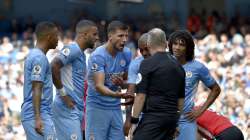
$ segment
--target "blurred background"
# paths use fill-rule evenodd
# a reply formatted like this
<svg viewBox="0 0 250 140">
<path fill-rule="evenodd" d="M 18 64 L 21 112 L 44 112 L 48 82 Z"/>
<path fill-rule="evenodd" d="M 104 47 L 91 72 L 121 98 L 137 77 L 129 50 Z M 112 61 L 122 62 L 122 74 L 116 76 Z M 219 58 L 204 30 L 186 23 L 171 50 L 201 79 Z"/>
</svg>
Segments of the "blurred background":
<svg viewBox="0 0 250 140">
<path fill-rule="evenodd" d="M 96 22 L 99 28 L 100 42 L 106 41 L 106 27 L 109 22 L 114 19 L 118 19 L 123 21 L 128 24 L 130 28 L 129 41 L 126 46 L 134 51 L 134 57 L 137 57 L 137 41 L 141 34 L 154 27 L 162 28 L 168 35 L 175 30 L 180 29 L 188 29 L 192 34 L 196 42 L 195 54 L 196 58 L 206 64 L 212 74 L 220 85 L 222 89 L 221 95 L 211 107 L 226 116 L 243 131 L 246 140 L 250 140 L 250 54 L 250 0 L 145 0 L 0 0 L 0 140 L 20 140 L 25 139 L 24 131 L 20 122 L 20 113 L 23 96 L 23 68 L 24 60 L 30 49 L 34 47 L 35 38 L 33 33 L 36 25 L 39 21 L 48 20 L 52 21 L 57 24 L 61 31 L 59 44 L 58 48 L 73 41 L 75 24 L 81 19 L 90 19 Z M 197 105 L 204 102 L 209 91 L 200 84 L 196 98 Z M 51 51 L 50 58 L 55 52 Z"/>
</svg>

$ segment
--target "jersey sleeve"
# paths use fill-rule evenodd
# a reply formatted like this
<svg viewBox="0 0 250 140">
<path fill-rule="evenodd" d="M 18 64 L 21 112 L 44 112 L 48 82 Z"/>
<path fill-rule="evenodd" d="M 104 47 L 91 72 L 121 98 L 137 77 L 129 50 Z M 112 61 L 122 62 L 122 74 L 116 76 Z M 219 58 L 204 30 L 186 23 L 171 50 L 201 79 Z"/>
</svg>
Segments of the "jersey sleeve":
<svg viewBox="0 0 250 140">
<path fill-rule="evenodd" d="M 181 87 L 179 88 L 181 88 L 179 93 L 178 96 L 180 98 L 185 98 L 185 89 L 186 85 L 185 78 L 186 76 L 185 71 L 182 67 L 181 65 L 180 67 L 182 71 L 182 78 Z"/>
<path fill-rule="evenodd" d="M 81 51 L 80 52 L 79 48 L 75 47 L 65 46 L 60 52 L 58 56 L 58 57 L 61 61 L 63 64 L 64 65 L 66 65 L 72 62 L 76 58 L 80 55 Z"/>
<path fill-rule="evenodd" d="M 91 56 L 89 60 L 90 61 L 89 65 L 90 64 L 89 66 L 91 71 L 95 73 L 96 72 L 103 72 L 104 74 L 105 66 L 105 62 L 104 57 L 103 57 L 99 55 L 94 55 L 92 56 Z"/>
<path fill-rule="evenodd" d="M 211 75 L 208 69 L 205 65 L 202 64 L 200 69 L 199 70 L 199 76 L 201 80 L 205 85 L 205 86 L 209 87 L 215 84 L 216 82 L 212 76 Z"/>
<path fill-rule="evenodd" d="M 137 91 L 137 93 L 142 93 L 147 94 L 148 82 L 149 82 L 150 70 L 150 63 L 149 65 L 146 61 L 142 61 L 142 62 L 139 69 L 138 78 L 138 83 L 136 87 Z"/>
<path fill-rule="evenodd" d="M 136 80 L 139 78 L 137 78 L 138 74 L 138 70 L 139 72 L 138 67 L 139 66 L 137 66 L 135 61 L 132 61 L 129 66 L 128 71 L 128 78 L 127 83 L 130 84 L 136 84 Z"/>
<path fill-rule="evenodd" d="M 129 69 L 129 67 L 132 59 L 132 55 L 131 51 L 129 51 L 125 53 L 126 64 L 125 71 L 126 73 Z"/>
<path fill-rule="evenodd" d="M 31 76 L 31 81 L 39 81 L 44 83 L 46 78 L 46 72 L 48 67 L 48 63 L 46 59 L 46 57 L 37 57 L 32 61 L 31 68 L 32 69 Z"/>
</svg>

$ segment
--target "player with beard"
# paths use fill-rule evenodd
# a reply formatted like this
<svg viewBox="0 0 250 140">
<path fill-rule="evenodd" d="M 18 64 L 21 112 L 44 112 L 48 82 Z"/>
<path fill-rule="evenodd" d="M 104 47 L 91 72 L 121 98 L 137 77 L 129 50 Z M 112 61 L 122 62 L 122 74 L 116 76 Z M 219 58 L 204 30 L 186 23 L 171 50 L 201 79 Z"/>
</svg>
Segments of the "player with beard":
<svg viewBox="0 0 250 140">
<path fill-rule="evenodd" d="M 120 21 L 112 21 L 108 26 L 107 31 L 108 35 L 108 39 L 107 43 L 97 48 L 91 55 L 88 62 L 88 94 L 86 104 L 87 102 L 86 111 L 86 139 L 88 140 L 92 139 L 97 140 L 125 140 L 123 132 L 123 126 L 122 113 L 120 103 L 121 105 L 120 99 L 133 97 L 132 95 L 121 93 L 121 89 L 125 82 L 124 82 L 127 78 L 128 67 L 131 61 L 132 55 L 129 49 L 125 47 L 125 43 L 127 42 L 128 38 L 128 27 Z"/>
<path fill-rule="evenodd" d="M 77 140 L 83 140 L 82 136 L 81 123 L 83 114 L 84 102 L 83 104 L 84 89 L 84 85 L 86 70 L 86 62 L 85 57 L 84 50 L 88 48 L 93 48 L 96 41 L 99 39 L 97 26 L 94 22 L 87 20 L 81 20 L 76 26 L 76 34 L 75 43 L 70 44 L 69 46 L 65 46 L 61 51 L 58 56 L 55 57 L 52 62 L 52 70 L 53 82 L 57 90 L 57 94 L 54 101 L 53 106 L 53 118 L 57 134 L 58 140 L 70 140 L 68 139 Z"/>
</svg>

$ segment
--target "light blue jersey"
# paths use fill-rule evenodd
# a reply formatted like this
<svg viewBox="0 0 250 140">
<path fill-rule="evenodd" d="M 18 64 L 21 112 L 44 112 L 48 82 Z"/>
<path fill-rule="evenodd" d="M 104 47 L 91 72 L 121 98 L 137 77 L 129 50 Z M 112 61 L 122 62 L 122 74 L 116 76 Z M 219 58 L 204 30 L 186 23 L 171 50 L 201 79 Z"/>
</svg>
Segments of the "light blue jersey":
<svg viewBox="0 0 250 140">
<path fill-rule="evenodd" d="M 84 102 L 83 104 L 84 87 L 84 83 L 86 71 L 86 62 L 85 54 L 84 53 L 76 43 L 72 43 L 71 45 L 67 46 L 64 47 L 57 57 L 58 58 L 60 59 L 64 66 L 61 70 L 61 77 L 62 83 L 66 90 L 66 92 L 73 100 L 76 104 L 79 109 L 79 110 L 83 110 Z M 59 94 L 57 90 L 57 98 L 54 100 L 61 100 L 61 98 L 58 98 Z"/>
<path fill-rule="evenodd" d="M 183 114 L 184 114 L 193 110 L 194 105 L 194 97 L 197 91 L 199 81 L 203 81 L 202 82 L 205 86 L 210 87 L 216 83 L 216 82 L 212 76 L 211 76 L 207 67 L 201 63 L 195 60 L 193 60 L 183 65 L 183 67 L 186 73 L 186 78 L 185 95 L 185 99 L 184 103 Z M 177 140 L 196 140 L 197 126 L 195 121 L 191 122 L 185 118 L 185 115 L 181 115 L 179 122 L 179 129 L 180 133 L 178 137 L 177 136 Z"/>
<path fill-rule="evenodd" d="M 183 112 L 186 113 L 192 110 L 194 106 L 194 97 L 197 91 L 199 81 L 202 81 L 203 84 L 208 87 L 209 87 L 216 83 L 215 82 L 214 78 L 210 75 L 208 68 L 203 64 L 198 61 L 194 60 L 193 61 L 186 63 L 183 67 L 186 73 L 186 79 L 185 96 L 184 107 Z"/>
<path fill-rule="evenodd" d="M 68 46 L 65 46 L 56 57 L 60 59 L 63 64 L 63 68 L 61 68 L 61 77 L 62 83 L 68 95 L 72 100 L 75 104 L 75 107 L 72 109 L 68 108 L 64 102 L 61 98 L 59 92 L 58 94 L 58 90 L 53 105 L 53 119 L 55 126 L 57 134 L 58 139 L 61 140 L 67 140 L 71 139 L 78 140 L 82 140 L 82 135 L 81 124 L 83 113 L 84 101 L 83 103 L 84 87 L 84 83 L 86 71 L 86 64 L 85 55 L 84 53 L 76 43 L 73 43 Z"/>
<path fill-rule="evenodd" d="M 47 59 L 45 55 L 40 49 L 36 48 L 32 50 L 31 50 L 25 61 L 24 70 L 24 101 L 22 105 L 21 116 L 22 124 L 24 128 L 27 138 L 27 140 L 35 140 L 33 139 L 40 140 L 49 139 L 54 140 L 56 139 L 56 135 L 54 125 L 51 119 L 52 112 L 51 110 L 53 93 L 52 86 L 53 86 L 52 81 L 52 77 L 51 68 Z M 32 102 L 32 82 L 34 81 L 38 81 L 43 83 L 43 87 L 42 92 L 40 106 L 40 115 L 45 129 L 43 129 L 43 136 L 42 136 L 35 131 L 35 127 L 34 108 Z"/>
<path fill-rule="evenodd" d="M 132 55 L 128 48 L 124 48 L 123 52 L 117 52 L 116 56 L 114 57 L 111 56 L 106 49 L 106 45 L 97 48 L 91 55 L 89 60 L 88 77 L 88 91 L 86 113 L 86 130 L 85 137 L 87 140 L 91 139 L 100 140 L 125 140 L 123 132 L 123 126 L 122 113 L 120 105 L 120 99 L 112 97 L 104 96 L 97 92 L 95 88 L 93 78 L 93 74 L 98 72 L 105 74 L 105 80 L 104 85 L 110 89 L 116 91 L 120 89 L 119 87 L 113 84 L 111 80 L 113 76 L 121 76 L 128 71 L 128 67 L 131 60 Z"/>
<path fill-rule="evenodd" d="M 136 84 L 138 79 L 136 78 L 138 78 L 137 75 L 138 75 L 141 62 L 144 60 L 143 56 L 140 56 L 131 61 L 130 66 L 129 64 L 128 77 L 127 83 L 130 84 Z"/>
<path fill-rule="evenodd" d="M 120 109 L 120 100 L 121 99 L 112 97 L 104 96 L 97 92 L 95 88 L 93 78 L 93 74 L 97 72 L 100 72 L 105 74 L 105 80 L 104 85 L 108 87 L 110 89 L 114 91 L 120 90 L 119 89 L 119 87 L 113 84 L 111 80 L 113 76 L 121 76 L 126 72 L 128 71 L 128 67 L 130 63 L 132 55 L 129 49 L 125 47 L 123 51 L 124 52 L 118 52 L 114 59 L 107 51 L 105 45 L 97 48 L 91 55 L 88 64 L 89 65 L 88 70 L 88 91 L 87 89 L 88 94 L 87 98 L 87 102 L 88 106 L 90 104 L 97 107 L 105 109 Z"/>
<path fill-rule="evenodd" d="M 31 50 L 25 61 L 24 70 L 24 91 L 23 89 L 24 97 L 24 101 L 22 105 L 21 117 L 22 121 L 24 121 L 34 119 L 34 110 L 32 102 L 32 81 L 39 81 L 43 83 L 43 91 L 41 96 L 40 111 L 42 119 L 52 118 L 51 117 L 51 109 L 53 93 L 52 87 L 53 87 L 52 81 L 52 77 L 51 68 L 47 59 L 45 55 L 40 49 L 36 48 L 32 50 Z"/>
</svg>

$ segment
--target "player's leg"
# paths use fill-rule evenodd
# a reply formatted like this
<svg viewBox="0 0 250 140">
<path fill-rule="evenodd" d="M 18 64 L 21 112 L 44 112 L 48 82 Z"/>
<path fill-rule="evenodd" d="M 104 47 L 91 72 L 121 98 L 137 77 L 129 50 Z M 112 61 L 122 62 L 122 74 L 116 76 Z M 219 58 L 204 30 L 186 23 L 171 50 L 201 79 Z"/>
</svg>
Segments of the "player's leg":
<svg viewBox="0 0 250 140">
<path fill-rule="evenodd" d="M 179 134 L 177 138 L 177 140 L 196 140 L 197 134 L 197 125 L 195 121 L 191 122 L 185 121 L 181 122 L 179 122 Z"/>
<path fill-rule="evenodd" d="M 53 124 L 52 120 L 51 120 L 47 119 L 49 120 L 45 120 L 41 121 L 43 122 L 43 128 L 44 126 L 43 132 L 43 136 L 39 134 L 35 131 L 35 120 L 31 120 L 22 122 L 23 126 L 24 129 L 26 134 L 27 140 L 45 140 L 43 139 L 50 140 L 56 140 L 56 135 L 55 128 Z"/>
<path fill-rule="evenodd" d="M 80 121 L 79 116 L 79 111 L 76 107 L 73 109 L 71 109 L 67 107 L 63 104 L 61 100 L 55 100 L 53 104 L 53 120 L 56 130 L 57 138 L 60 140 L 82 140 L 81 122 Z"/>
<path fill-rule="evenodd" d="M 125 140 L 125 137 L 123 131 L 123 124 L 122 111 L 120 110 L 112 110 L 112 118 L 110 130 L 108 138 L 108 140 Z"/>
<path fill-rule="evenodd" d="M 110 110 L 105 110 L 94 107 L 90 105 L 87 105 L 86 110 L 86 119 L 85 138 L 88 140 L 107 140 L 108 135 L 110 127 L 111 120 L 112 118 L 112 114 Z"/>
</svg>

